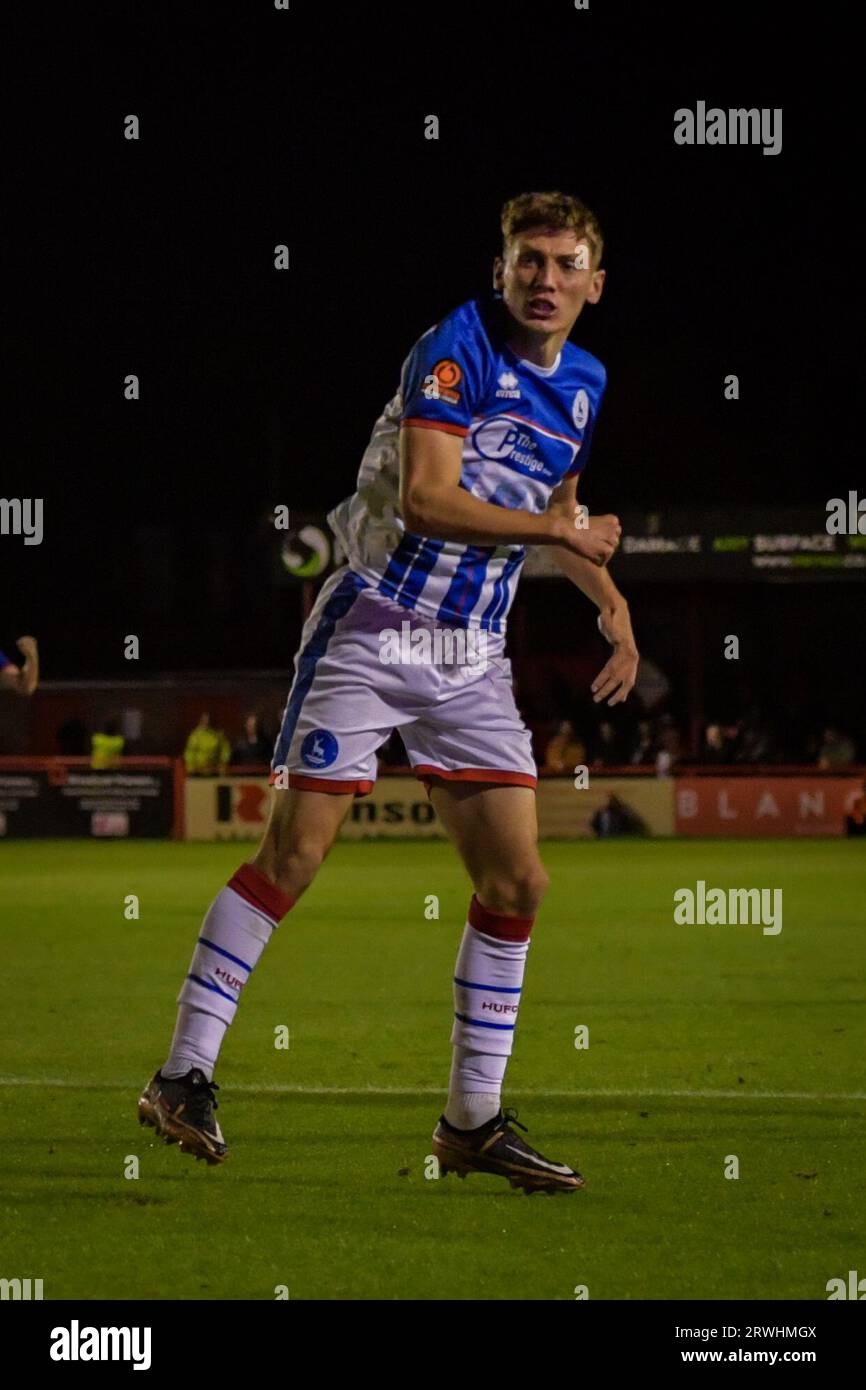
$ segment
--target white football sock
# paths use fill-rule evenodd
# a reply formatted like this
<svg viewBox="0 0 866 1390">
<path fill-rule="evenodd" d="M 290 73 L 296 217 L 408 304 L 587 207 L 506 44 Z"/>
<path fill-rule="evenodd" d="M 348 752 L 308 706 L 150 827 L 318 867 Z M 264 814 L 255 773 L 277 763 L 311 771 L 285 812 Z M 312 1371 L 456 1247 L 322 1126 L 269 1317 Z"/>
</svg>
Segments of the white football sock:
<svg viewBox="0 0 866 1390">
<path fill-rule="evenodd" d="M 454 1048 L 448 1099 L 444 1114 L 448 1123 L 460 1129 L 473 1129 L 493 1118 L 501 1108 L 501 1087 L 512 1047 L 533 918 L 517 918 L 485 909 L 474 896 L 457 959 L 454 980 L 454 1021 L 451 1039 Z"/>
<path fill-rule="evenodd" d="M 168 1079 L 184 1076 L 194 1067 L 200 1068 L 210 1082 L 213 1078 L 214 1067 L 228 1023 L 217 1015 L 180 1003 L 169 1059 L 161 1069 L 161 1075 Z"/>
<path fill-rule="evenodd" d="M 287 913 L 293 902 L 251 864 L 244 864 L 220 892 L 207 912 L 192 958 L 189 972 L 178 997 L 179 1011 L 169 1058 L 161 1069 L 162 1076 L 173 1079 L 186 1074 L 193 1067 L 199 1067 L 210 1080 L 226 1030 L 234 1018 L 240 994 L 278 922 Z"/>
<path fill-rule="evenodd" d="M 454 1045 L 448 1101 L 444 1113 L 448 1123 L 459 1129 L 474 1129 L 496 1116 L 501 1108 L 501 1086 L 508 1060 L 507 1056 L 478 1053 L 472 1049 Z"/>
</svg>

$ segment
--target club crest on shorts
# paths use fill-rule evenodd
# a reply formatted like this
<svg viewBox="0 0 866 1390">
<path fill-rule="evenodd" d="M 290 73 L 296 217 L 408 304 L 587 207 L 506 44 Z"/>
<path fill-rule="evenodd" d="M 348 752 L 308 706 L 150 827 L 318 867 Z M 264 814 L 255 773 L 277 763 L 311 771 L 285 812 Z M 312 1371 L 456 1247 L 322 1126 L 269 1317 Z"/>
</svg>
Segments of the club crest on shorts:
<svg viewBox="0 0 866 1390">
<path fill-rule="evenodd" d="M 324 768 L 330 766 L 336 760 L 339 749 L 339 744 L 336 738 L 330 731 L 323 729 L 316 729 L 307 734 L 302 743 L 300 751 L 302 761 L 309 768 Z"/>
</svg>

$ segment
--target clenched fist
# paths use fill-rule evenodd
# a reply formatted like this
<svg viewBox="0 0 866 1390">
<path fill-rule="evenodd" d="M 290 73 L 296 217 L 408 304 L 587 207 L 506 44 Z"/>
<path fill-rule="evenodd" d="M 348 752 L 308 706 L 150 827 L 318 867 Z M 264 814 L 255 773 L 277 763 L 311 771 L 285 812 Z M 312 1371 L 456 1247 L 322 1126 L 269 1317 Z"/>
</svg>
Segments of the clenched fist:
<svg viewBox="0 0 866 1390">
<path fill-rule="evenodd" d="M 561 531 L 562 542 L 567 548 L 600 566 L 606 565 L 618 547 L 621 535 L 621 525 L 617 516 L 610 514 L 586 519 L 586 513 L 579 508 L 575 510 L 574 520 L 569 524 L 566 519 Z"/>
</svg>

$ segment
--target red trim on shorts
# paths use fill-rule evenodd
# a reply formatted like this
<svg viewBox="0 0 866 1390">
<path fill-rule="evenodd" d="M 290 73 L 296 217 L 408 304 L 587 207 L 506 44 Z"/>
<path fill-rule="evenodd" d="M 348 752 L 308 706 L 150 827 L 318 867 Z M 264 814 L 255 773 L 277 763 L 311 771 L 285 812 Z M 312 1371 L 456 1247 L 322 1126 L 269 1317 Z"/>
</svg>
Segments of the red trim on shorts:
<svg viewBox="0 0 866 1390">
<path fill-rule="evenodd" d="M 250 904 L 273 920 L 275 925 L 288 913 L 294 903 L 294 899 L 285 894 L 252 863 L 244 863 L 235 873 L 227 885 Z"/>
<path fill-rule="evenodd" d="M 469 428 L 451 422 L 416 418 L 405 418 L 400 421 L 400 428 L 407 426 L 440 430 L 447 433 L 464 437 L 469 434 Z"/>
<path fill-rule="evenodd" d="M 289 772 L 288 787 L 303 790 L 309 790 L 335 794 L 354 792 L 355 796 L 362 796 L 370 793 L 374 786 L 374 781 L 365 779 L 358 779 L 340 780 L 315 777 Z M 269 785 L 273 786 L 278 774 L 272 770 L 269 776 Z"/>
<path fill-rule="evenodd" d="M 474 893 L 469 906 L 468 921 L 473 928 L 486 934 L 502 940 L 519 942 L 528 940 L 534 923 L 534 917 L 520 917 L 502 913 L 486 908 L 478 899 Z"/>
<path fill-rule="evenodd" d="M 465 768 L 450 770 L 439 768 L 434 765 L 418 764 L 413 767 L 413 771 L 420 780 L 427 782 L 434 778 L 463 781 L 486 782 L 497 785 L 510 785 L 525 786 L 535 790 L 538 779 L 533 775 L 511 770 L 476 768 Z"/>
</svg>

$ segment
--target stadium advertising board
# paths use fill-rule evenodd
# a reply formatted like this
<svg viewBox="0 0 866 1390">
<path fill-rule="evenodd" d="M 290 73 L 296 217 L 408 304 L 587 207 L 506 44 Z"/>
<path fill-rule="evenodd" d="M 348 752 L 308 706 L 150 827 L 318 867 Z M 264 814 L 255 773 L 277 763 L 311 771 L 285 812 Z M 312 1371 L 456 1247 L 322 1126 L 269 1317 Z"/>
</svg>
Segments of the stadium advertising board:
<svg viewBox="0 0 866 1390">
<path fill-rule="evenodd" d="M 618 777 L 590 775 L 587 787 L 575 788 L 572 777 L 545 777 L 539 781 L 537 803 L 539 833 L 542 838 L 561 838 L 568 839 L 595 836 L 593 821 L 609 805 L 612 797 L 636 820 L 636 832 L 655 837 L 673 835 L 673 783 L 670 779 L 639 775 Z"/>
<path fill-rule="evenodd" d="M 745 777 L 678 777 L 675 783 L 675 832 L 680 835 L 701 836 L 839 836 L 844 835 L 846 814 L 862 787 L 862 777 L 792 776 L 755 776 Z"/>
<path fill-rule="evenodd" d="M 185 790 L 185 838 L 195 840 L 236 840 L 257 839 L 264 830 L 269 806 L 269 788 L 266 776 L 189 777 Z M 412 776 L 382 777 L 369 795 L 356 799 L 339 833 L 343 840 L 394 836 L 443 838 L 443 831 L 421 783 Z"/>
<path fill-rule="evenodd" d="M 174 770 L 170 758 L 147 767 L 94 770 L 86 766 L 72 766 L 51 760 L 0 759 L 0 838 L 112 838 L 167 837 L 172 834 L 174 819 Z"/>
<path fill-rule="evenodd" d="M 615 576 L 629 581 L 670 581 L 685 580 L 800 582 L 822 580 L 866 582 L 866 533 L 828 529 L 832 519 L 826 512 L 797 509 L 686 510 L 674 508 L 658 513 L 621 513 L 623 533 L 620 549 L 610 566 Z M 546 547 L 533 547 L 527 556 L 524 572 L 527 577 L 562 577 Z"/>
<path fill-rule="evenodd" d="M 591 822 L 597 811 L 606 805 L 613 793 L 641 820 L 647 834 L 663 836 L 673 834 L 673 783 L 669 780 L 635 776 L 594 778 L 588 788 L 576 790 L 570 777 L 541 779 L 538 788 L 538 819 L 542 838 L 578 838 L 594 835 Z M 188 778 L 185 791 L 185 838 L 199 840 L 257 839 L 265 827 L 269 796 L 266 777 L 226 777 Z M 341 839 L 396 837 L 444 838 L 442 827 L 421 783 L 414 776 L 381 776 L 370 794 L 356 799 L 340 832 Z"/>
</svg>

